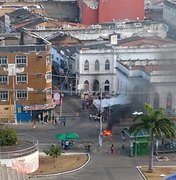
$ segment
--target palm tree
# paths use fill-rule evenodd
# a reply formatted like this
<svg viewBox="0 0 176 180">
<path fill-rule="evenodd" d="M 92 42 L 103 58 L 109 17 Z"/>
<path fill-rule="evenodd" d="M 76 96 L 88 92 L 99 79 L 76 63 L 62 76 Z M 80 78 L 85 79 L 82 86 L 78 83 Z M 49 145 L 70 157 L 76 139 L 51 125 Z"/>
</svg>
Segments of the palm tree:
<svg viewBox="0 0 176 180">
<path fill-rule="evenodd" d="M 175 137 L 174 122 L 171 120 L 165 117 L 164 116 L 164 109 L 160 108 L 158 109 L 154 109 L 150 104 L 146 103 L 145 103 L 144 107 L 146 112 L 146 114 L 140 114 L 135 117 L 133 121 L 135 121 L 134 122 L 129 129 L 129 131 L 135 135 L 141 130 L 144 129 L 146 129 L 149 135 L 149 157 L 148 172 L 153 172 L 153 153 L 154 141 L 155 137 L 157 139 L 163 138 L 161 137 L 164 136 L 169 139 L 173 138 Z"/>
</svg>

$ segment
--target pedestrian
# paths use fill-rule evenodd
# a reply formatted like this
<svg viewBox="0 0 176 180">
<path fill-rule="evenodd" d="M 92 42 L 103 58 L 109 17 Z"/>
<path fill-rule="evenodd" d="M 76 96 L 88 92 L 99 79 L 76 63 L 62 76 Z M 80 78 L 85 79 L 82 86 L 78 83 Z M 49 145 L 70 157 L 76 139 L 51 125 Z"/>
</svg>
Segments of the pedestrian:
<svg viewBox="0 0 176 180">
<path fill-rule="evenodd" d="M 91 146 L 90 142 L 87 147 L 88 152 L 90 152 Z"/>
<path fill-rule="evenodd" d="M 114 151 L 114 144 L 112 144 L 111 147 L 111 152 L 113 155 Z"/>
<path fill-rule="evenodd" d="M 93 117 L 92 113 L 89 113 L 89 122 L 93 121 L 92 120 L 92 116 Z"/>
<path fill-rule="evenodd" d="M 51 119 L 51 123 L 55 124 L 55 116 L 53 115 Z"/>
<path fill-rule="evenodd" d="M 34 119 L 32 126 L 32 128 L 36 129 L 34 128 L 36 128 L 36 123 Z"/>
<path fill-rule="evenodd" d="M 69 148 L 69 141 L 67 139 L 65 142 L 65 150 L 68 150 Z"/>
<path fill-rule="evenodd" d="M 82 102 L 82 108 L 84 111 L 86 103 L 85 98 Z"/>
<path fill-rule="evenodd" d="M 86 99 L 86 106 L 88 110 L 89 107 L 89 99 Z"/>
<path fill-rule="evenodd" d="M 38 116 L 39 124 L 41 121 L 41 114 L 39 114 Z"/>
</svg>

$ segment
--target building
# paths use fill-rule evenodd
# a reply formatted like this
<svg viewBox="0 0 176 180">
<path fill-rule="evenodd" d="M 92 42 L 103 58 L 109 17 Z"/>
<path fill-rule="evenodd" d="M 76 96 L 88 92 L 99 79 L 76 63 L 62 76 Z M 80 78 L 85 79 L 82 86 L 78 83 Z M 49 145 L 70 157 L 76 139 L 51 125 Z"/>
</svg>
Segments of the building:
<svg viewBox="0 0 176 180">
<path fill-rule="evenodd" d="M 99 43 L 92 45 L 81 47 L 76 53 L 77 71 L 77 75 L 76 77 L 78 86 L 78 90 L 81 94 L 84 93 L 90 93 L 94 95 L 98 94 L 100 92 L 100 88 L 104 94 L 107 95 L 113 95 L 117 92 L 116 87 L 116 72 L 115 68 L 116 62 L 116 55 L 114 51 L 113 45 L 106 45 L 110 43 L 104 42 L 106 43 Z"/>
<path fill-rule="evenodd" d="M 119 55 L 117 63 L 117 89 L 120 94 L 125 94 L 130 98 L 134 105 L 135 111 L 141 111 L 143 106 L 145 102 L 147 102 L 154 106 L 155 109 L 161 107 L 165 109 L 168 114 L 174 114 L 176 109 L 176 98 L 175 94 L 176 88 L 176 75 L 175 71 L 176 65 L 176 61 L 175 57 L 176 53 L 176 43 L 170 40 L 153 37 L 149 38 L 138 37 L 134 38 L 126 39 L 126 41 L 122 42 L 121 46 L 119 49 Z"/>
<path fill-rule="evenodd" d="M 94 24 L 102 23 L 105 22 L 109 22 L 128 19 L 129 20 L 143 20 L 144 18 L 144 1 L 138 0 L 125 0 L 127 1 L 121 0 L 77 0 L 78 5 L 80 14 L 79 15 L 80 23 L 89 25 Z"/>
<path fill-rule="evenodd" d="M 33 119 L 37 119 L 39 114 L 43 120 L 45 117 L 50 117 L 51 111 L 55 106 L 52 97 L 52 72 L 51 49 L 51 44 L 47 41 L 39 37 L 35 34 L 31 34 L 23 32 L 21 34 L 17 33 L 7 34 L 1 34 L 0 46 L 0 115 L 1 121 L 13 121 L 17 122 L 24 121 L 29 121 Z"/>
<path fill-rule="evenodd" d="M 164 23 L 168 26 L 166 26 L 167 32 L 167 36 L 170 38 L 176 39 L 176 32 L 175 34 L 176 28 L 175 16 L 176 12 L 176 1 L 174 0 L 166 0 L 165 2 L 164 0 L 163 11 L 163 19 Z"/>
</svg>

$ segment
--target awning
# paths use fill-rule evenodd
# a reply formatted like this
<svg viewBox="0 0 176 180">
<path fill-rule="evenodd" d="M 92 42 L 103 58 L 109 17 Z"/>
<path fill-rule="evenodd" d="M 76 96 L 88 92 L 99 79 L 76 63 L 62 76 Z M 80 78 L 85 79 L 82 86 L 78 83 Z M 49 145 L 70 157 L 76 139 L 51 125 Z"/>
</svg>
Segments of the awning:
<svg viewBox="0 0 176 180">
<path fill-rule="evenodd" d="M 26 111 L 27 110 L 45 110 L 54 109 L 56 105 L 56 103 L 54 102 L 53 102 L 46 104 L 41 104 L 43 105 L 39 104 L 33 105 L 25 106 L 22 108 Z"/>
<path fill-rule="evenodd" d="M 101 100 L 101 104 L 100 106 L 100 101 L 99 99 L 95 99 L 93 100 L 93 104 L 98 110 L 100 107 L 101 106 L 101 108 L 110 107 L 114 105 L 119 105 L 117 104 L 122 105 L 129 104 L 130 102 L 129 98 L 127 96 L 123 95 L 119 95 L 119 96 L 108 99 L 103 99 Z"/>
</svg>

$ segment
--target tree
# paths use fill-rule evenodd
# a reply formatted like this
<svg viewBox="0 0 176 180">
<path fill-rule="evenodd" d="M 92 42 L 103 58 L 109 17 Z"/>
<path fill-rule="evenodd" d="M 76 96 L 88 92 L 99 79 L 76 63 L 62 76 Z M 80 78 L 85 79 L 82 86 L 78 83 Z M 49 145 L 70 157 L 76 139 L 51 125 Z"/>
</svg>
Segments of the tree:
<svg viewBox="0 0 176 180">
<path fill-rule="evenodd" d="M 11 146 L 16 144 L 17 142 L 17 135 L 16 131 L 11 128 L 9 128 L 5 126 L 1 125 L 0 128 L 0 146 Z"/>
<path fill-rule="evenodd" d="M 146 113 L 147 114 L 140 114 L 135 117 L 133 121 L 135 121 L 134 122 L 129 129 L 129 131 L 135 135 L 141 130 L 144 129 L 146 129 L 149 135 L 149 157 L 148 172 L 153 172 L 153 152 L 154 142 L 155 138 L 158 139 L 162 138 L 164 136 L 169 139 L 174 138 L 175 136 L 174 122 L 172 120 L 165 117 L 164 109 L 161 108 L 155 109 L 149 104 L 147 103 L 146 102 L 144 106 Z"/>
<path fill-rule="evenodd" d="M 54 144 L 52 144 L 49 150 L 44 150 L 44 153 L 55 158 L 56 158 L 61 155 L 63 151 L 62 152 L 62 147 L 58 145 Z"/>
</svg>

